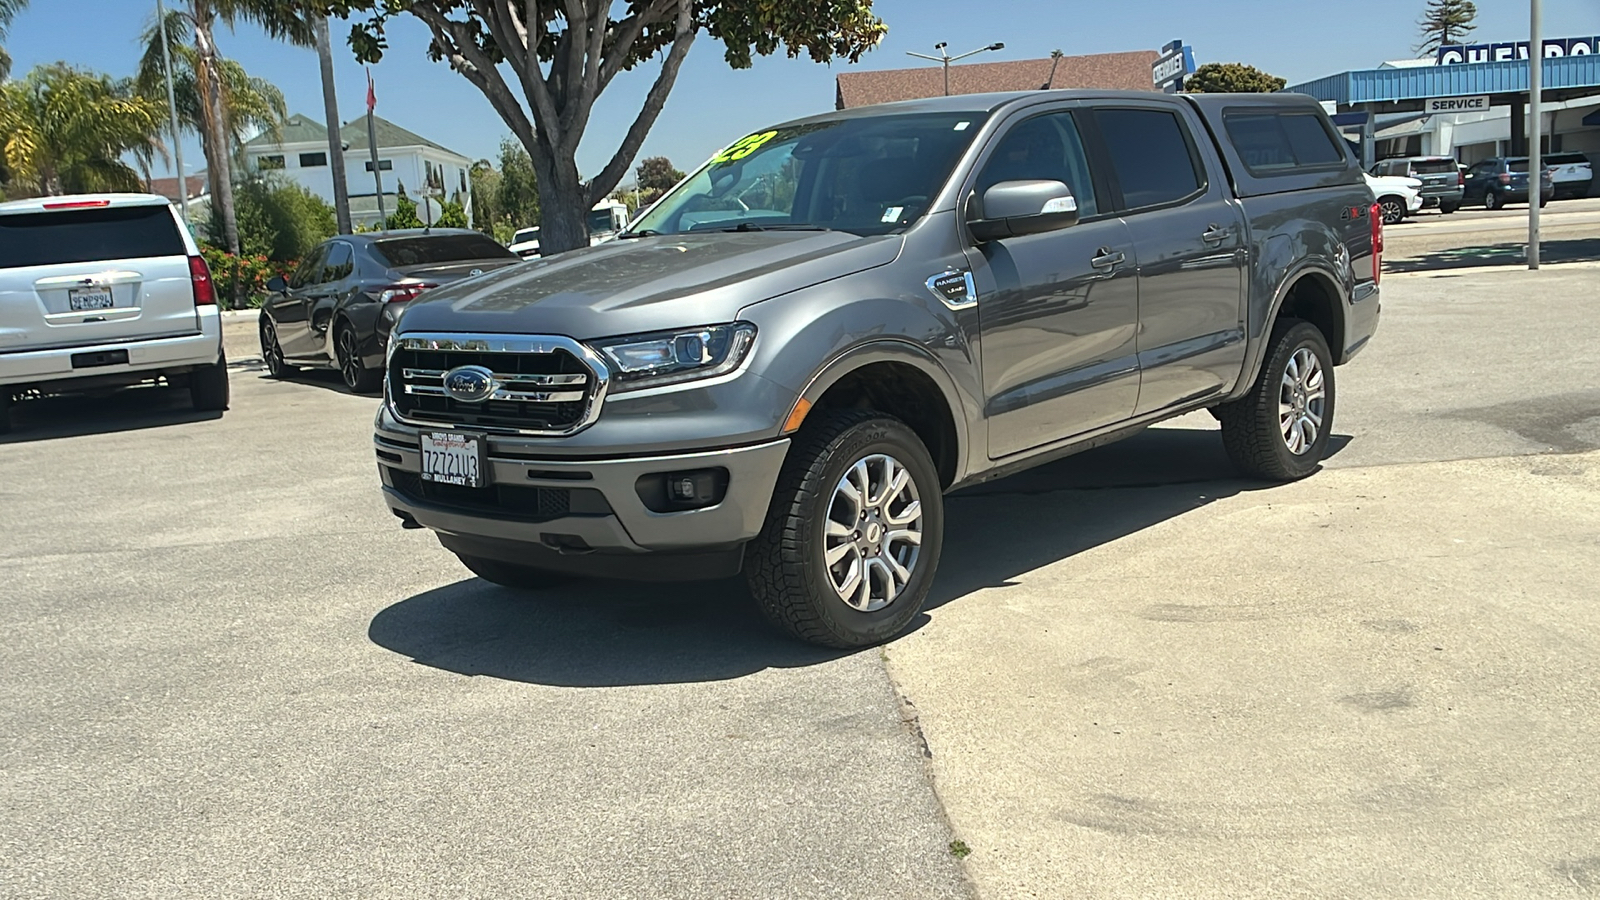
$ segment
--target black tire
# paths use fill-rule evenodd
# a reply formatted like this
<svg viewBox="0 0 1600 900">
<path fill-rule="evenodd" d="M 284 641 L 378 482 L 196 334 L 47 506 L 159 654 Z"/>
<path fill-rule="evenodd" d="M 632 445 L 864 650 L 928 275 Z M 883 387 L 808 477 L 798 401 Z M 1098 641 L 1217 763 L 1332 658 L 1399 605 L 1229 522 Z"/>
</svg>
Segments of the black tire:
<svg viewBox="0 0 1600 900">
<path fill-rule="evenodd" d="M 801 429 L 787 455 L 762 532 L 747 545 L 744 569 L 751 594 L 769 621 L 803 641 L 834 648 L 853 649 L 877 644 L 901 634 L 921 611 L 932 583 L 942 547 L 943 521 L 942 488 L 930 453 L 912 430 L 897 419 L 876 412 L 856 410 L 816 415 Z M 921 540 L 905 583 L 883 607 L 868 612 L 848 604 L 835 589 L 825 558 L 826 529 L 835 501 L 835 489 L 858 462 L 881 454 L 889 457 L 908 473 L 920 506 Z M 868 602 L 873 585 L 858 555 L 856 571 L 868 578 Z"/>
<path fill-rule="evenodd" d="M 1382 211 L 1384 225 L 1398 225 L 1406 218 L 1406 205 L 1400 198 L 1389 196 L 1379 199 L 1379 204 Z"/>
<path fill-rule="evenodd" d="M 1265 360 L 1255 383 L 1243 398 L 1220 407 L 1224 447 L 1235 466 L 1245 475 L 1272 481 L 1290 481 L 1302 478 L 1314 472 L 1325 455 L 1334 419 L 1336 393 L 1331 354 L 1321 330 L 1302 320 L 1284 319 L 1275 325 Z M 1284 381 L 1290 362 L 1303 350 L 1310 351 L 1320 367 L 1324 394 L 1321 400 L 1320 421 L 1315 437 L 1298 452 L 1291 449 L 1280 416 L 1280 403 L 1286 391 Z"/>
<path fill-rule="evenodd" d="M 1492 211 L 1500 209 L 1504 205 L 1498 195 L 1493 190 L 1487 190 L 1484 195 L 1483 202 L 1484 209 Z"/>
<path fill-rule="evenodd" d="M 569 576 L 542 569 L 457 553 L 459 561 L 476 576 L 499 586 L 524 591 L 538 590 L 561 585 L 570 580 Z"/>
<path fill-rule="evenodd" d="M 359 352 L 359 340 L 352 326 L 344 321 L 337 327 L 335 335 L 335 353 L 341 376 L 345 384 L 352 392 L 364 394 L 376 392 L 382 382 L 383 374 L 381 370 L 368 368 L 362 363 Z"/>
<path fill-rule="evenodd" d="M 1441 214 L 1447 215 L 1455 212 L 1459 209 L 1460 205 L 1459 203 L 1441 203 L 1440 208 Z"/>
<path fill-rule="evenodd" d="M 189 379 L 189 389 L 193 406 L 197 411 L 222 411 L 228 408 L 230 400 L 230 387 L 225 354 L 219 352 L 219 360 L 215 363 L 198 369 L 191 373 Z"/>
<path fill-rule="evenodd" d="M 12 398 L 8 387 L 0 386 L 0 434 L 8 434 L 11 429 L 11 416 Z"/>
<path fill-rule="evenodd" d="M 287 364 L 276 336 L 275 326 L 271 319 L 264 314 L 260 318 L 259 330 L 263 361 L 270 377 L 280 379 L 289 377 L 297 371 L 296 367 Z"/>
</svg>

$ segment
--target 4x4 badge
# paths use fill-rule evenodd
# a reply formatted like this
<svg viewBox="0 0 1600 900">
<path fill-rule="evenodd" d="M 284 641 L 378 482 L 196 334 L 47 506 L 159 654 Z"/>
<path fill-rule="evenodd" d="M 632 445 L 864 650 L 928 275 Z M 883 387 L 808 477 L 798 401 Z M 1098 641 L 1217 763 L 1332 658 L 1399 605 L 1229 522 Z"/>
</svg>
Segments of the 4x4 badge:
<svg viewBox="0 0 1600 900">
<path fill-rule="evenodd" d="M 955 270 L 951 269 L 927 278 L 926 285 L 933 294 L 953 311 L 974 307 L 979 302 L 972 274 L 969 270 Z"/>
</svg>

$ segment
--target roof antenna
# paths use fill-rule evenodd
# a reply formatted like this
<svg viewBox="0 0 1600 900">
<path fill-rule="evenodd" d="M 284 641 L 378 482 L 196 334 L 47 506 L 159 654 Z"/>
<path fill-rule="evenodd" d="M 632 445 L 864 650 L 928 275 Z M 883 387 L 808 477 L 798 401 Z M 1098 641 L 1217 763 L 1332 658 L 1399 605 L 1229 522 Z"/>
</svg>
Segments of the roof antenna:
<svg viewBox="0 0 1600 900">
<path fill-rule="evenodd" d="M 1043 85 L 1041 85 L 1040 90 L 1050 90 L 1052 86 L 1055 73 L 1060 60 L 1064 56 L 1063 51 L 1059 49 L 1054 49 L 1051 54 L 1052 64 L 1049 77 Z"/>
</svg>

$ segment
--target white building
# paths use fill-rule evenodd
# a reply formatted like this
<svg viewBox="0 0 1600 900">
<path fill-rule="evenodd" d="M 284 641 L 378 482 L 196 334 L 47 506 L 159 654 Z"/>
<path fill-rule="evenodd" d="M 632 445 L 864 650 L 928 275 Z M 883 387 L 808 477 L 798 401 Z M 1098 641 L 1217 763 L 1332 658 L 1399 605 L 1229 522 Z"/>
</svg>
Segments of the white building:
<svg viewBox="0 0 1600 900">
<path fill-rule="evenodd" d="M 379 117 L 374 118 L 385 213 L 393 214 L 400 185 L 413 201 L 421 197 L 430 181 L 443 187 L 442 194 L 436 187 L 432 194 L 442 200 L 459 199 L 471 221 L 472 202 L 468 172 L 472 160 Z M 250 171 L 276 170 L 331 204 L 334 200 L 332 174 L 329 166 L 327 130 L 321 123 L 297 113 L 280 129 L 277 138 L 264 133 L 246 143 L 243 150 Z M 352 221 L 372 228 L 380 219 L 365 115 L 340 127 Z"/>
</svg>

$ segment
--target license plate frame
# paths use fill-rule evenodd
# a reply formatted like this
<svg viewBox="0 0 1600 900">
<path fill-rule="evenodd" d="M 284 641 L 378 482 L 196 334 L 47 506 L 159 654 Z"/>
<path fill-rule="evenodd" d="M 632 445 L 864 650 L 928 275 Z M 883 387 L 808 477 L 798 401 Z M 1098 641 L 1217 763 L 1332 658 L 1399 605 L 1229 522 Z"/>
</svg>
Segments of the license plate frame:
<svg viewBox="0 0 1600 900">
<path fill-rule="evenodd" d="M 425 481 L 470 488 L 483 488 L 489 486 L 490 480 L 487 463 L 487 436 L 483 433 L 426 431 L 421 433 L 419 446 L 420 478 Z"/>
<path fill-rule="evenodd" d="M 108 287 L 97 287 L 93 288 L 74 288 L 68 290 L 68 303 L 69 311 L 94 311 L 115 308 L 115 299 L 112 289 Z"/>
</svg>

